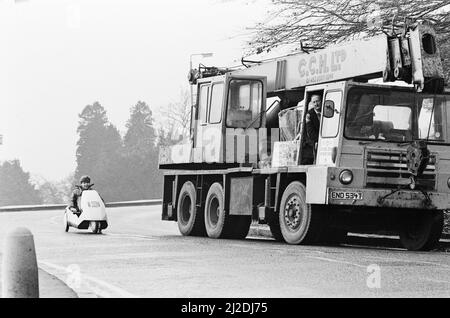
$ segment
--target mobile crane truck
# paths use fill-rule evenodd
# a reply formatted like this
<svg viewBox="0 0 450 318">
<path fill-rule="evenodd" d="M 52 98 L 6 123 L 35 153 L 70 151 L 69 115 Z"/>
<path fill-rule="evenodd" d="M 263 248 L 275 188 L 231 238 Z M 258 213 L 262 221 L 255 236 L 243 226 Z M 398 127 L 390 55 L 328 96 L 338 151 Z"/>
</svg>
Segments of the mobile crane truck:
<svg viewBox="0 0 450 318">
<path fill-rule="evenodd" d="M 184 143 L 160 149 L 159 166 L 164 170 L 162 220 L 177 221 L 181 235 L 207 236 L 211 238 L 246 238 L 252 222 L 269 225 L 273 238 L 292 244 L 340 244 L 350 232 L 388 231 L 399 235 L 402 245 L 409 250 L 432 250 L 442 235 L 444 211 L 449 208 L 450 190 L 450 93 L 445 90 L 442 63 L 434 29 L 425 22 L 405 27 L 401 34 L 377 36 L 338 44 L 312 52 L 302 52 L 259 62 L 243 61 L 244 66 L 239 68 L 221 68 L 200 66 L 188 74 L 190 83 L 197 86 L 197 99 L 192 111 L 190 139 Z M 313 95 L 320 95 L 322 103 L 319 136 L 311 155 L 306 152 L 306 125 L 308 106 Z"/>
</svg>

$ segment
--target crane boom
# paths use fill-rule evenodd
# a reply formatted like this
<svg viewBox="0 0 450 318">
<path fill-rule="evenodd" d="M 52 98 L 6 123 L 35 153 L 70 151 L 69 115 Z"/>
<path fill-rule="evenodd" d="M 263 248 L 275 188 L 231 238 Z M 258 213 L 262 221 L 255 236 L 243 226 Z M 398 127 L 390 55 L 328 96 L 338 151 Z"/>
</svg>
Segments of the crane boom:
<svg viewBox="0 0 450 318">
<path fill-rule="evenodd" d="M 388 35 L 384 34 L 369 38 L 351 41 L 330 46 L 312 53 L 302 52 L 259 62 L 247 68 L 222 70 L 215 68 L 208 68 L 207 72 L 199 73 L 198 78 L 213 76 L 227 73 L 235 75 L 254 75 L 267 77 L 267 95 L 273 94 L 279 91 L 283 91 L 302 88 L 309 85 L 319 84 L 349 79 L 353 79 L 365 81 L 375 78 L 383 78 L 384 82 L 393 82 L 399 80 L 415 85 L 417 91 L 439 93 L 443 91 L 444 85 L 444 74 L 439 49 L 436 43 L 436 35 L 432 25 L 422 23 L 414 26 L 407 26 L 403 34 L 397 35 Z M 191 84 L 195 84 L 196 80 L 191 80 Z"/>
<path fill-rule="evenodd" d="M 344 44 L 331 46 L 327 48 L 309 54 L 305 53 L 300 53 L 269 61 L 243 69 L 231 72 L 235 75 L 263 75 L 267 76 L 267 93 L 283 90 L 289 90 L 299 88 L 310 85 L 364 76 L 367 78 L 372 78 L 381 77 L 389 68 L 387 36 L 382 35 L 370 39 L 348 42 Z"/>
</svg>

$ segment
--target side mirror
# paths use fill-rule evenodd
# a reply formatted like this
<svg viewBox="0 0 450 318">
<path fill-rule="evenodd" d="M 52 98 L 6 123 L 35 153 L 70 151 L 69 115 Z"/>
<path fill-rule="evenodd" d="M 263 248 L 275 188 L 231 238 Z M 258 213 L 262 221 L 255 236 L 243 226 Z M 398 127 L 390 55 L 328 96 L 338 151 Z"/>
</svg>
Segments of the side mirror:
<svg viewBox="0 0 450 318">
<path fill-rule="evenodd" d="M 323 116 L 326 118 L 331 118 L 334 116 L 335 110 L 335 105 L 333 101 L 329 100 L 326 100 L 323 107 Z"/>
</svg>

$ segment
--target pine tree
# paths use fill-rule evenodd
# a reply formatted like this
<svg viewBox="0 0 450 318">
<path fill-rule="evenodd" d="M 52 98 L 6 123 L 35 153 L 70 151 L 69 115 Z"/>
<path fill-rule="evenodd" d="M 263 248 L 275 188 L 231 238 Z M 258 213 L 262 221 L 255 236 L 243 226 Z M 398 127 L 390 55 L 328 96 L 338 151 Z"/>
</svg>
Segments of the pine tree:
<svg viewBox="0 0 450 318">
<path fill-rule="evenodd" d="M 41 204 L 42 202 L 38 192 L 30 182 L 30 174 L 22 169 L 19 160 L 14 160 L 12 161 L 5 161 L 0 166 L 0 206 L 13 205 L 22 205 Z"/>
<path fill-rule="evenodd" d="M 124 139 L 125 146 L 128 151 L 128 154 L 136 155 L 142 159 L 147 156 L 147 153 L 154 151 L 155 143 L 155 132 L 153 126 L 153 120 L 152 113 L 149 107 L 145 102 L 140 101 L 130 109 L 130 117 L 126 125 L 127 129 Z"/>
<path fill-rule="evenodd" d="M 124 142 L 126 157 L 126 165 L 127 169 L 126 178 L 127 187 L 125 188 L 127 199 L 134 200 L 158 198 L 161 194 L 162 175 L 158 170 L 158 150 L 155 145 L 156 137 L 153 122 L 152 112 L 149 107 L 145 102 L 140 101 L 130 109 L 130 117 L 126 125 L 127 131 L 124 137 Z"/>
<path fill-rule="evenodd" d="M 91 105 L 87 105 L 79 116 L 80 120 L 78 129 L 79 139 L 77 143 L 77 149 L 76 153 L 77 167 L 75 174 L 75 182 L 77 182 L 82 175 L 89 175 L 91 179 L 102 196 L 106 201 L 121 201 L 124 197 L 121 191 L 120 179 L 123 162 L 122 152 L 123 152 L 122 140 L 119 132 L 116 127 L 109 122 L 106 114 L 106 110 L 97 102 Z"/>
</svg>

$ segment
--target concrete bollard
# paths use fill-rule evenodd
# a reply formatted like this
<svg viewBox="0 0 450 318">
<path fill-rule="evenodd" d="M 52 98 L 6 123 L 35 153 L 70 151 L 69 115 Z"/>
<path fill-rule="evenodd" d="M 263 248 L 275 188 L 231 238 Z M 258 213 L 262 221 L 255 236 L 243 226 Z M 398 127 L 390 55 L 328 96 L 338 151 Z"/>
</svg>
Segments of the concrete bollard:
<svg viewBox="0 0 450 318">
<path fill-rule="evenodd" d="M 19 227 L 7 234 L 3 249 L 2 276 L 2 298 L 39 298 L 38 269 L 34 241 L 32 233 L 25 227 Z"/>
</svg>

